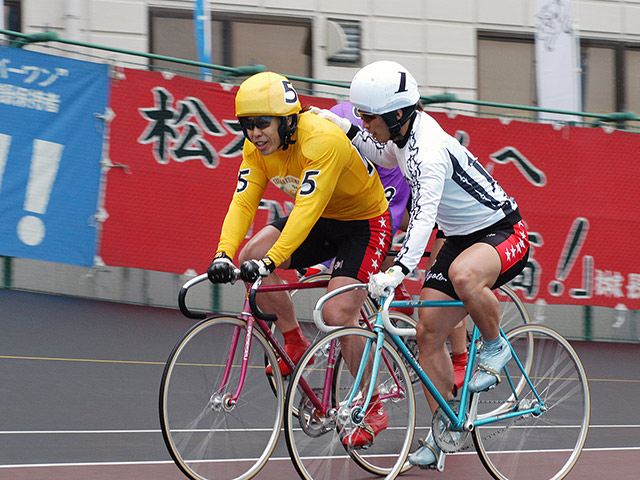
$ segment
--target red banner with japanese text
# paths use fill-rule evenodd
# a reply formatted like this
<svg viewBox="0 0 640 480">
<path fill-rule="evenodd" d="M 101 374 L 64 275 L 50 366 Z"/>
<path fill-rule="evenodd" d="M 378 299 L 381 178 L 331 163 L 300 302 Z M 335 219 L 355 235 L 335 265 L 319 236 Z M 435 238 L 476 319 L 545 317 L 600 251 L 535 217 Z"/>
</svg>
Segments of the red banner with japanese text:
<svg viewBox="0 0 640 480">
<path fill-rule="evenodd" d="M 640 231 L 640 218 L 633 198 L 638 186 L 634 157 L 640 149 L 640 135 L 616 131 L 608 133 L 602 128 L 563 127 L 519 122 L 504 123 L 498 120 L 434 113 L 444 129 L 461 140 L 518 203 L 529 232 L 532 249 L 527 269 L 511 283 L 527 301 L 543 300 L 555 304 L 583 304 L 640 308 L 640 266 L 632 233 Z M 106 176 L 105 215 L 99 252 L 105 264 L 180 273 L 192 270 L 201 273 L 206 269 L 215 251 L 221 226 L 237 180 L 243 137 L 233 110 L 236 88 L 152 72 L 124 69 L 120 78 L 113 81 L 110 105 L 114 113 L 110 129 L 109 156 L 113 166 Z M 253 226 L 254 232 L 279 215 L 286 215 L 292 207 L 292 199 L 273 187 L 268 188 Z M 336 102 L 329 99 L 303 97 L 301 102 L 327 108 Z M 418 272 L 407 283 L 413 293 L 418 293 L 424 273 Z"/>
<path fill-rule="evenodd" d="M 106 176 L 105 211 L 99 254 L 104 264 L 179 273 L 191 270 L 201 273 L 205 271 L 215 253 L 223 220 L 237 182 L 244 137 L 235 114 L 235 87 L 164 74 L 123 68 L 112 84 L 111 105 L 113 116 L 110 127 L 109 156 L 112 165 Z M 268 186 L 253 227 L 255 232 L 274 218 L 288 214 L 293 206 L 292 199 L 273 186 Z M 336 101 L 300 96 L 302 105 L 316 105 L 328 108 Z"/>
</svg>

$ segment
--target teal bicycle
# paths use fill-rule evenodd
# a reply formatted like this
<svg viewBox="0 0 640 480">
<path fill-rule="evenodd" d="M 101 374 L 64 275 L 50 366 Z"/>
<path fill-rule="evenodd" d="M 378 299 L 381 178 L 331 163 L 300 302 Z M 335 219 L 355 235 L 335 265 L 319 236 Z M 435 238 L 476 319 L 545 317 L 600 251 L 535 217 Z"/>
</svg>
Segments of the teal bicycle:
<svg viewBox="0 0 640 480">
<path fill-rule="evenodd" d="M 389 306 L 411 306 L 423 308 L 439 306 L 462 306 L 460 301 L 393 301 L 392 297 L 382 299 L 372 330 L 327 327 L 322 320 L 322 307 L 329 298 L 355 288 L 366 288 L 366 284 L 355 284 L 338 289 L 318 299 L 313 318 L 318 328 L 328 333 L 309 348 L 293 373 L 285 400 L 285 439 L 296 470 L 302 478 L 319 480 L 363 478 L 362 461 L 385 466 L 381 476 L 391 480 L 408 468 L 407 455 L 418 447 L 416 436 L 416 410 L 421 420 L 428 411 L 424 395 L 416 395 L 413 389 L 423 384 L 440 405 L 432 416 L 430 431 L 441 452 L 451 453 L 474 447 L 487 471 L 496 479 L 560 479 L 565 477 L 577 461 L 586 440 L 590 415 L 590 397 L 586 375 L 578 356 L 566 339 L 551 329 L 538 325 L 523 325 L 500 333 L 509 342 L 513 356 L 501 373 L 503 381 L 489 391 L 473 394 L 468 389 L 482 341 L 479 331 L 474 327 L 471 340 L 465 382 L 454 401 L 448 401 L 438 392 L 401 337 L 415 335 L 415 329 L 396 326 L 389 318 Z M 372 444 L 359 447 L 346 446 L 343 441 L 355 429 L 361 427 L 373 397 L 380 399 L 388 418 L 388 427 L 376 435 Z M 341 343 L 361 344 L 363 355 L 353 365 L 347 366 L 346 362 L 335 363 Z M 312 387 L 315 397 L 324 399 L 323 405 L 313 401 L 301 386 Z M 442 453 L 435 467 L 442 471 L 445 457 Z M 412 383 L 416 374 L 420 381 Z"/>
</svg>

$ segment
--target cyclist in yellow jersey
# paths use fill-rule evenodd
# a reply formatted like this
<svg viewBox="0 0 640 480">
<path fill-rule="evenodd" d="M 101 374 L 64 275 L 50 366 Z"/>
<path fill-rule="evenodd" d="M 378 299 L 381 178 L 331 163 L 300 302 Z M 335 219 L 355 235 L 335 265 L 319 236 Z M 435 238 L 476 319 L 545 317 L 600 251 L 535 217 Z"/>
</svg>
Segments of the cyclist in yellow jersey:
<svg viewBox="0 0 640 480">
<path fill-rule="evenodd" d="M 377 273 L 391 243 L 391 220 L 384 190 L 374 166 L 362 157 L 341 130 L 331 122 L 302 110 L 296 91 L 287 78 L 272 72 L 263 72 L 250 77 L 241 84 L 235 98 L 236 113 L 246 138 L 236 189 L 224 221 L 215 257 L 208 269 L 209 279 L 215 283 L 227 283 L 232 279 L 233 259 L 237 257 L 243 280 L 254 281 L 259 275 L 264 277 L 263 284 L 283 283 L 274 271 L 275 267 L 300 270 L 335 257 L 334 269 L 328 287 L 329 291 L 351 283 L 368 282 L 371 275 Z M 283 334 L 285 341 L 284 349 L 294 362 L 298 361 L 309 345 L 296 320 L 292 302 L 288 292 L 274 292 L 258 296 L 261 310 L 278 315 L 277 326 Z M 252 223 L 268 181 L 296 199 L 289 217 L 278 219 L 255 234 L 238 254 L 238 249 Z M 326 303 L 322 313 L 328 325 L 357 326 L 360 308 L 366 297 L 366 290 L 354 290 L 335 297 Z M 372 401 L 363 428 L 358 429 L 343 440 L 345 444 L 356 446 L 372 443 L 376 435 L 387 426 L 387 416 L 377 396 Z M 358 347 L 342 344 L 342 351 L 348 365 L 354 364 L 361 354 Z M 283 375 L 291 372 L 281 360 L 280 365 Z"/>
</svg>

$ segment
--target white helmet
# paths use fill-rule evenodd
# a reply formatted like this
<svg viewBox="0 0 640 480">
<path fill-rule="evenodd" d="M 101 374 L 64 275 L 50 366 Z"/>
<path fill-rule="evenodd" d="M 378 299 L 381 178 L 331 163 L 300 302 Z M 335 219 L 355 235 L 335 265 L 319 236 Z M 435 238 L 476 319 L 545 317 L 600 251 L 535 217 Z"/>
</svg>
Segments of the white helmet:
<svg viewBox="0 0 640 480">
<path fill-rule="evenodd" d="M 350 101 L 358 109 L 368 113 L 380 115 L 417 104 L 420 98 L 417 83 L 409 71 L 397 62 L 391 61 L 377 61 L 360 69 L 353 78 L 350 88 Z"/>
</svg>

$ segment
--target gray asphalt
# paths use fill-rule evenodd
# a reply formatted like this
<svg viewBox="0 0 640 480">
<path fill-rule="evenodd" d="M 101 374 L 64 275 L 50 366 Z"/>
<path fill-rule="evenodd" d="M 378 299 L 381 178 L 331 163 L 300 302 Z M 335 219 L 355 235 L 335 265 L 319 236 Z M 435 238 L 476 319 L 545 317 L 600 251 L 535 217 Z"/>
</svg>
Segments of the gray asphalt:
<svg viewBox="0 0 640 480">
<path fill-rule="evenodd" d="M 157 398 L 163 366 L 174 344 L 195 321 L 185 318 L 176 310 L 113 303 L 0 289 L 0 479 L 57 479 L 92 478 L 99 479 L 134 478 L 146 479 L 183 478 L 173 465 L 163 443 L 158 421 Z M 640 391 L 640 344 L 587 343 L 577 342 L 575 346 L 585 366 L 590 382 L 592 401 L 591 427 L 585 451 L 569 478 L 600 478 L 615 471 L 617 478 L 636 478 L 640 463 L 640 411 L 637 398 Z M 274 458 L 257 478 L 292 478 L 295 474 L 290 465 L 284 442 L 279 442 Z M 468 478 L 469 471 L 460 466 L 446 470 L 447 478 Z M 426 478 L 436 474 L 412 471 L 405 478 Z M 483 468 L 473 463 L 479 473 Z"/>
</svg>

